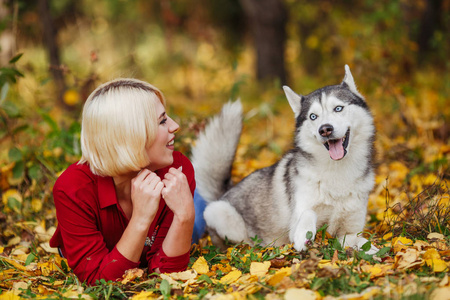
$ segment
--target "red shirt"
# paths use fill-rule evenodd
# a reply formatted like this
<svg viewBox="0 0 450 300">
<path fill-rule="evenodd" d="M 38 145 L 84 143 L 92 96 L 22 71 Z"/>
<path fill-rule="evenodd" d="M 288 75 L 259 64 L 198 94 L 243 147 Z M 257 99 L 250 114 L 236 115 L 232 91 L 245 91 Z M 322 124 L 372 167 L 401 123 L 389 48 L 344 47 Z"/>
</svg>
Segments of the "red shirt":
<svg viewBox="0 0 450 300">
<path fill-rule="evenodd" d="M 175 272 L 185 270 L 189 261 L 189 253 L 176 257 L 169 257 L 163 252 L 162 245 L 173 219 L 173 213 L 161 197 L 156 216 L 149 229 L 148 236 L 153 241 L 152 245 L 144 247 L 140 262 L 136 263 L 125 258 L 115 247 L 127 226 L 129 221 L 118 202 L 112 177 L 104 177 L 92 174 L 88 165 L 73 164 L 67 168 L 56 181 L 53 190 L 53 195 L 56 209 L 58 224 L 56 232 L 50 241 L 51 246 L 60 248 L 69 265 L 80 280 L 94 285 L 97 279 L 114 280 L 121 278 L 127 269 L 139 267 L 148 267 L 150 272 L 157 268 L 162 272 Z M 173 165 L 156 171 L 157 175 L 162 179 L 170 167 L 182 167 L 182 171 L 186 176 L 193 195 L 195 187 L 194 170 L 190 160 L 179 152 L 174 151 L 173 156 L 174 160 Z"/>
</svg>

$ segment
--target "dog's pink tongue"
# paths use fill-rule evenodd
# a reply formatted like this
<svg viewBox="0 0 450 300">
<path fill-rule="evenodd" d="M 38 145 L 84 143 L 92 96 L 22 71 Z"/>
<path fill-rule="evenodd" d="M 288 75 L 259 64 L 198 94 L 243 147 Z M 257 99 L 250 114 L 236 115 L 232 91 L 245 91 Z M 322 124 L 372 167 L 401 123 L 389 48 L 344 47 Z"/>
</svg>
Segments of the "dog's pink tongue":
<svg viewBox="0 0 450 300">
<path fill-rule="evenodd" d="M 329 146 L 329 151 L 330 157 L 334 160 L 339 160 L 343 158 L 345 154 L 344 151 L 343 143 L 343 139 L 338 139 L 340 140 L 335 140 L 331 141 L 331 140 L 328 142 Z"/>
</svg>

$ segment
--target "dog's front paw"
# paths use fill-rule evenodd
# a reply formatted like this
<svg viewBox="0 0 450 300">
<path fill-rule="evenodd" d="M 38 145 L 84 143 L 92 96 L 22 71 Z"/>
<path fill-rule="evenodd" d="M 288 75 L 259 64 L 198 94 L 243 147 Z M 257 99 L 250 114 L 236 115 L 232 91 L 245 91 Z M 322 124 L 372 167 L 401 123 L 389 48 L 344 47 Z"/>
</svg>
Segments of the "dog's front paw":
<svg viewBox="0 0 450 300">
<path fill-rule="evenodd" d="M 366 251 L 365 250 L 366 254 L 373 255 L 375 254 L 380 250 L 372 244 L 370 244 L 370 249 Z"/>
<path fill-rule="evenodd" d="M 314 240 L 315 234 L 315 232 L 302 230 L 302 231 L 297 234 L 294 238 L 294 248 L 298 251 L 303 251 L 308 249 L 312 244 Z"/>
<path fill-rule="evenodd" d="M 374 246 L 374 245 L 370 243 L 370 248 L 367 250 L 363 250 L 367 248 L 367 246 L 368 240 L 355 234 L 351 234 L 344 237 L 345 238 L 340 238 L 342 245 L 342 241 L 344 247 L 350 246 L 358 250 L 362 250 L 367 254 L 371 255 L 375 254 L 380 250 Z"/>
</svg>

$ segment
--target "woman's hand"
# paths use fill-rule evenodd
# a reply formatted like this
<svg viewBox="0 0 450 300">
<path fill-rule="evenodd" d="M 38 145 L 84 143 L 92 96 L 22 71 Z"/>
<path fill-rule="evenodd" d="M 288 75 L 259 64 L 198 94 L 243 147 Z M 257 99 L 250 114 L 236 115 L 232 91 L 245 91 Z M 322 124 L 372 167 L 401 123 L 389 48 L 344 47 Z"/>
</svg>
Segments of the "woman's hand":
<svg viewBox="0 0 450 300">
<path fill-rule="evenodd" d="M 133 217 L 137 218 L 146 225 L 150 225 L 156 215 L 158 208 L 162 190 L 164 185 L 160 178 L 153 172 L 147 169 L 143 169 L 131 182 L 131 197 L 133 205 Z"/>
<path fill-rule="evenodd" d="M 173 211 L 174 217 L 183 223 L 186 222 L 192 222 L 195 218 L 195 210 L 194 206 L 193 199 L 190 189 L 186 176 L 182 173 L 181 168 L 176 169 L 171 167 L 162 181 L 164 185 L 161 194 L 169 208 Z"/>
</svg>

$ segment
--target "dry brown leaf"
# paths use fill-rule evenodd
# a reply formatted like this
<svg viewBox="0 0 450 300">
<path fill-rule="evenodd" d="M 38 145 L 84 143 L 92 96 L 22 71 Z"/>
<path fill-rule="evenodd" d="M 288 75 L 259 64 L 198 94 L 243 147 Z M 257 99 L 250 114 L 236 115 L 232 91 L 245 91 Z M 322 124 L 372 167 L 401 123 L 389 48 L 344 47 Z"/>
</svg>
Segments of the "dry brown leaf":
<svg viewBox="0 0 450 300">
<path fill-rule="evenodd" d="M 435 232 L 431 233 L 430 232 L 427 236 L 427 239 L 430 240 L 445 240 L 445 236 L 443 234 Z"/>
<path fill-rule="evenodd" d="M 430 296 L 430 300 L 446 300 L 450 299 L 449 297 L 450 293 L 450 286 L 446 286 L 448 287 L 440 287 L 436 289 L 432 292 Z"/>
<path fill-rule="evenodd" d="M 186 270 L 186 271 L 170 273 L 167 275 L 169 276 L 175 280 L 188 281 L 186 280 L 195 279 L 197 276 L 197 272 L 194 270 Z"/>
<path fill-rule="evenodd" d="M 127 283 L 143 276 L 144 272 L 142 269 L 136 268 L 132 268 L 134 269 L 130 269 L 126 270 L 123 276 L 123 280 L 120 282 L 123 284 L 127 284 Z"/>
<path fill-rule="evenodd" d="M 407 249 L 403 251 L 396 254 L 396 260 L 395 267 L 401 270 L 404 270 L 420 266 L 424 264 L 423 260 L 420 256 L 420 252 L 417 250 L 413 248 L 407 248 Z"/>
</svg>

